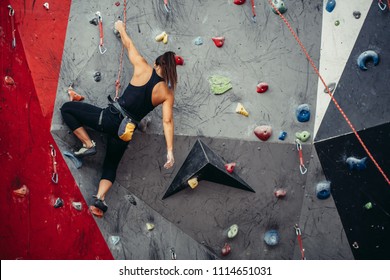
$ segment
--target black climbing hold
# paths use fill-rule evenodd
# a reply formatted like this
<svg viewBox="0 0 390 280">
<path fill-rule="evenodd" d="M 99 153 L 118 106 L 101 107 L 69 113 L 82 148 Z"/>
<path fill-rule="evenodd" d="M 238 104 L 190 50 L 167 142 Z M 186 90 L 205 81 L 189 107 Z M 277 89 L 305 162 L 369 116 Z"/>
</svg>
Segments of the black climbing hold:
<svg viewBox="0 0 390 280">
<path fill-rule="evenodd" d="M 94 18 L 89 21 L 89 23 L 90 23 L 97 26 L 98 24 L 98 18 Z"/>
<path fill-rule="evenodd" d="M 54 208 L 58 208 L 63 206 L 64 204 L 63 200 L 61 198 L 57 198 L 54 205 Z"/>
<path fill-rule="evenodd" d="M 226 171 L 224 160 L 214 152 L 206 145 L 198 139 L 195 143 L 181 167 L 170 185 L 167 189 L 162 199 L 164 199 L 184 189 L 189 187 L 188 180 L 192 178 L 197 178 L 198 181 L 205 180 L 252 192 L 256 192 L 238 176 L 234 173 L 230 174 Z"/>
<path fill-rule="evenodd" d="M 98 70 L 97 72 L 95 72 L 93 76 L 95 81 L 98 82 L 101 80 L 101 74 Z"/>
<path fill-rule="evenodd" d="M 356 19 L 359 19 L 361 17 L 361 13 L 359 11 L 355 11 L 354 10 L 353 15 Z"/>
</svg>

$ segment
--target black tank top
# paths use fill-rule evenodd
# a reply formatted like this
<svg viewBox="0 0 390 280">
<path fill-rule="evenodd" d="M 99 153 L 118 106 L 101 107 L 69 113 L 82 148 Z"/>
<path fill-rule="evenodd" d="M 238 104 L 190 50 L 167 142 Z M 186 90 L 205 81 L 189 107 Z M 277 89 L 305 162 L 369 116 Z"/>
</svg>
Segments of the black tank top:
<svg viewBox="0 0 390 280">
<path fill-rule="evenodd" d="M 130 83 L 122 95 L 118 100 L 118 102 L 123 109 L 132 117 L 137 121 L 141 121 L 147 114 L 155 108 L 152 103 L 152 92 L 155 85 L 160 82 L 165 80 L 156 74 L 155 68 L 153 69 L 151 78 L 145 85 L 141 86 L 135 86 Z"/>
</svg>

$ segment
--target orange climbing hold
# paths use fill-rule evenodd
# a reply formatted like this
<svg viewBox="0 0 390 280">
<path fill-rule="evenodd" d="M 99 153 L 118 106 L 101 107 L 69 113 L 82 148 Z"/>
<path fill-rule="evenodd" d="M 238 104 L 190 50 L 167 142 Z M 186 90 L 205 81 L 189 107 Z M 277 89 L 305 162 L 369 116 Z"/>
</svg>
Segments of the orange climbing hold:
<svg viewBox="0 0 390 280">
<path fill-rule="evenodd" d="M 212 39 L 215 45 L 219 48 L 223 46 L 224 45 L 225 37 L 213 37 Z"/>
<path fill-rule="evenodd" d="M 226 171 L 231 174 L 231 172 L 232 174 L 236 165 L 236 163 L 234 162 L 230 163 L 225 164 Z"/>
<path fill-rule="evenodd" d="M 67 91 L 69 95 L 69 100 L 72 101 L 83 101 L 85 98 L 74 91 L 72 87 L 69 87 Z"/>
<path fill-rule="evenodd" d="M 95 216 L 99 218 L 102 218 L 104 213 L 103 212 L 103 211 L 96 207 L 91 205 L 90 207 L 89 205 L 89 209 L 91 213 Z"/>
<path fill-rule="evenodd" d="M 25 185 L 22 186 L 22 187 L 18 189 L 13 191 L 14 195 L 19 196 L 17 197 L 22 197 L 22 198 L 26 196 L 28 192 L 27 186 Z"/>
</svg>

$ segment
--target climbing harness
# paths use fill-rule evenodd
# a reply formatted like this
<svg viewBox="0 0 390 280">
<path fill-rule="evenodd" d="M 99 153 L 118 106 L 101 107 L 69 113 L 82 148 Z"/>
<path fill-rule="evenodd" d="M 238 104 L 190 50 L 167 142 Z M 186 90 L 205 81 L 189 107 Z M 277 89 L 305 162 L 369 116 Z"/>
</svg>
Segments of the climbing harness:
<svg viewBox="0 0 390 280">
<path fill-rule="evenodd" d="M 302 260 L 306 260 L 305 255 L 305 249 L 303 248 L 302 239 L 301 234 L 302 236 L 301 230 L 298 225 L 299 224 L 295 224 L 294 228 L 296 233 L 300 249 L 301 254 L 301 258 Z"/>
<path fill-rule="evenodd" d="M 121 50 L 119 67 L 116 81 L 115 82 L 115 94 L 114 101 L 117 101 L 119 97 L 119 91 L 121 86 L 120 81 L 122 69 L 123 64 L 124 46 L 122 43 L 122 48 Z M 123 3 L 124 8 L 123 15 L 123 21 L 126 28 L 126 14 L 127 4 L 126 0 L 124 0 Z"/>
<path fill-rule="evenodd" d="M 168 13 L 172 10 L 171 9 L 169 5 L 168 0 L 164 0 L 164 7 L 167 13 Z"/>
<path fill-rule="evenodd" d="M 16 46 L 16 38 L 15 33 L 16 33 L 14 17 L 15 17 L 14 14 L 15 12 L 11 5 L 8 5 L 10 19 L 11 19 L 12 38 L 12 48 L 15 48 Z"/>
<path fill-rule="evenodd" d="M 50 145 L 51 151 L 51 155 L 53 167 L 53 171 L 51 179 L 53 183 L 57 184 L 58 182 L 57 164 L 56 157 L 56 150 L 55 150 L 53 145 Z"/>
<path fill-rule="evenodd" d="M 302 149 L 302 145 L 300 140 L 298 139 L 295 140 L 297 148 L 299 155 L 300 166 L 299 166 L 301 174 L 303 175 L 307 172 L 307 168 L 305 167 L 303 158 Z"/>
<path fill-rule="evenodd" d="M 99 50 L 101 54 L 104 54 L 107 50 L 104 46 L 103 40 L 104 36 L 103 29 L 103 23 L 101 14 L 98 10 L 95 14 L 97 16 L 99 28 L 99 33 L 100 39 L 99 46 Z"/>
<path fill-rule="evenodd" d="M 253 18 L 252 16 L 252 20 L 255 24 L 256 22 L 256 16 L 255 5 L 254 0 L 251 0 L 252 10 Z"/>
<path fill-rule="evenodd" d="M 363 148 L 369 157 L 382 175 L 388 184 L 390 186 L 390 181 L 386 174 L 377 162 L 363 141 L 353 125 L 340 106 L 329 89 L 323 78 L 303 44 L 296 33 L 293 29 L 288 21 L 282 14 L 275 6 L 272 2 L 272 0 L 268 0 L 269 4 L 274 8 L 277 13 L 284 22 L 291 33 L 301 48 L 303 52 L 308 60 L 312 68 L 319 78 L 326 89 L 326 91 L 329 95 L 336 107 L 344 118 L 347 123 Z"/>
</svg>

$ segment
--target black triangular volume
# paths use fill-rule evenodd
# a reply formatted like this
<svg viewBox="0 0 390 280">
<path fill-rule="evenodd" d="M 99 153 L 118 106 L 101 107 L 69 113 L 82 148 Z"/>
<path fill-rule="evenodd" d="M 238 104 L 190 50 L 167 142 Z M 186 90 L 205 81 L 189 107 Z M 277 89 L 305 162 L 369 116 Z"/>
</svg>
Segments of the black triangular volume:
<svg viewBox="0 0 390 280">
<path fill-rule="evenodd" d="M 221 157 L 214 152 L 206 145 L 198 139 L 195 143 L 193 147 L 170 185 L 167 189 L 162 199 L 166 198 L 188 187 L 188 180 L 195 177 L 199 180 L 207 180 L 216 183 L 248 191 L 255 192 L 252 188 L 243 181 L 240 177 L 235 174 L 229 174 L 226 170 L 224 164 L 225 164 Z"/>
</svg>

